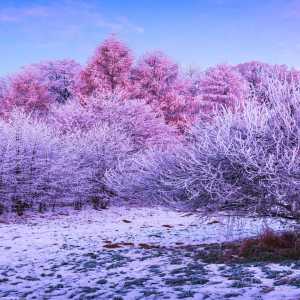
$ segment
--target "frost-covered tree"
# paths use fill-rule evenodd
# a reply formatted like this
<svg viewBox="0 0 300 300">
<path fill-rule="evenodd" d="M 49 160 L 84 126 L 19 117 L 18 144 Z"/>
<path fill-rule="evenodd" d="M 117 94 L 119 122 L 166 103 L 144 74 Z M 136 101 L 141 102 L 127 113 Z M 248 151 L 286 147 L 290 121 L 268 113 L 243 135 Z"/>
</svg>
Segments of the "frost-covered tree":
<svg viewBox="0 0 300 300">
<path fill-rule="evenodd" d="M 174 125 L 180 128 L 184 127 L 186 123 L 189 123 L 189 115 L 187 112 L 187 107 L 193 105 L 193 103 L 188 101 L 185 92 L 185 81 L 180 78 L 179 69 L 177 64 L 173 62 L 161 52 L 155 52 L 144 56 L 138 63 L 132 72 L 132 78 L 134 85 L 134 90 L 132 94 L 132 98 L 142 99 L 152 106 L 154 110 L 163 115 L 167 123 Z"/>
<path fill-rule="evenodd" d="M 60 156 L 64 156 L 60 153 L 61 144 L 52 130 L 44 124 L 33 120 L 23 113 L 15 111 L 8 122 L 1 120 L 0 125 L 1 146 L 0 147 L 1 154 L 0 163 L 0 202 L 8 211 L 13 210 L 22 215 L 25 208 L 37 206 L 40 209 L 53 204 L 56 198 L 60 195 L 61 188 L 59 184 L 59 180 L 60 174 L 52 172 Z"/>
<path fill-rule="evenodd" d="M 94 96 L 98 94 L 108 93 L 121 93 L 125 97 L 130 89 L 131 84 L 130 81 L 130 74 L 133 61 L 133 57 L 129 48 L 122 42 L 113 36 L 105 40 L 96 50 L 94 54 L 80 74 L 79 86 L 78 87 L 79 93 L 83 98 L 85 97 Z"/>
<path fill-rule="evenodd" d="M 265 74 L 271 74 L 271 65 L 257 61 L 251 61 L 249 62 L 243 63 L 236 66 L 236 68 L 240 73 L 247 81 L 251 87 L 256 88 L 261 84 L 262 80 L 262 76 Z"/>
<path fill-rule="evenodd" d="M 73 60 L 59 60 L 55 61 L 50 61 L 38 64 L 35 67 L 39 69 L 42 77 L 44 77 L 44 81 L 43 84 L 48 87 L 49 96 L 54 99 L 52 101 L 60 103 L 65 103 L 70 101 L 74 99 L 75 95 L 75 90 L 79 74 L 81 67 L 78 63 Z"/>
<path fill-rule="evenodd" d="M 8 101 L 7 97 L 8 91 L 8 86 L 7 79 L 3 78 L 0 78 L 0 115 L 3 116 L 8 110 L 8 105 L 7 101 Z"/>
<path fill-rule="evenodd" d="M 12 76 L 9 81 L 9 86 L 7 98 L 11 109 L 15 107 L 21 107 L 27 112 L 33 112 L 37 114 L 45 114 L 53 103 L 65 103 L 74 97 L 75 91 L 76 76 L 78 76 L 80 66 L 72 60 L 61 60 L 57 61 L 52 61 L 35 64 L 24 67 L 22 71 Z"/>
<path fill-rule="evenodd" d="M 83 204 L 87 202 L 91 203 L 95 209 L 104 208 L 112 195 L 112 190 L 107 187 L 104 181 L 105 172 L 113 168 L 130 155 L 134 149 L 128 136 L 119 129 L 117 125 L 111 125 L 104 123 L 99 123 L 86 132 L 79 131 L 66 137 L 66 141 L 68 156 L 64 160 L 69 170 L 70 176 L 64 177 L 63 184 L 69 189 L 71 198 L 76 202 Z"/>
<path fill-rule="evenodd" d="M 7 83 L 5 79 L 4 78 L 0 78 L 0 99 L 1 103 L 5 98 L 7 93 Z"/>
<path fill-rule="evenodd" d="M 240 74 L 234 70 L 231 66 L 223 64 L 224 65 L 218 65 L 207 70 L 204 75 L 199 82 L 200 92 L 201 90 L 201 96 L 202 108 L 205 113 L 210 113 L 213 111 L 222 107 L 233 109 L 239 106 L 245 99 L 247 92 L 247 84 Z"/>
<path fill-rule="evenodd" d="M 8 121 L 0 120 L 0 211 L 14 211 L 20 215 L 28 208 L 42 211 L 50 207 L 53 208 L 57 205 L 81 205 L 91 202 L 96 209 L 103 204 L 108 202 L 111 192 L 106 186 L 103 180 L 105 172 L 115 166 L 134 152 L 135 148 L 130 138 L 126 135 L 125 131 L 119 128 L 117 124 L 97 123 L 86 131 L 81 130 L 61 135 L 54 129 L 42 122 L 32 118 L 24 112 L 14 111 Z"/>
</svg>

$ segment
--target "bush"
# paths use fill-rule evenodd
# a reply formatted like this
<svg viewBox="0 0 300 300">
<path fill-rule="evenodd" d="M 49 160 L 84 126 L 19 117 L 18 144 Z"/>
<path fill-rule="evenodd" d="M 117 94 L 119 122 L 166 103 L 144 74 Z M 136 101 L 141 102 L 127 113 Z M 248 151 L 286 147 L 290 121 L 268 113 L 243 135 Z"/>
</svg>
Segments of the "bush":
<svg viewBox="0 0 300 300">
<path fill-rule="evenodd" d="M 240 214 L 257 214 L 263 216 L 279 216 L 287 218 L 300 218 L 300 202 L 299 197 L 300 187 L 299 132 L 300 112 L 299 107 L 300 97 L 298 91 L 291 89 L 290 85 L 273 80 L 268 87 L 268 97 L 273 105 L 263 104 L 259 105 L 254 101 L 248 102 L 240 112 L 225 111 L 220 114 L 211 122 L 200 122 L 191 131 L 188 145 L 178 147 L 172 151 L 164 151 L 158 150 L 149 152 L 141 157 L 136 157 L 119 167 L 117 171 L 112 171 L 107 174 L 107 182 L 121 197 L 138 199 L 143 202 L 152 201 L 173 204 L 191 209 L 200 208 L 208 212 L 223 211 L 233 211 Z"/>
<path fill-rule="evenodd" d="M 243 77 L 247 81 L 250 88 L 251 93 L 259 103 L 269 102 L 268 95 L 268 87 L 270 80 L 274 79 L 279 82 L 286 85 L 290 85 L 295 87 L 299 90 L 300 82 L 300 72 L 295 69 L 290 69 L 285 65 L 272 65 L 264 63 L 257 61 L 252 61 L 237 65 L 235 68 Z"/>
<path fill-rule="evenodd" d="M 112 195 L 112 190 L 108 189 L 103 179 L 106 171 L 115 167 L 118 163 L 126 158 L 134 150 L 130 140 L 126 135 L 122 133 L 118 127 L 103 123 L 94 126 L 93 128 L 86 132 L 79 131 L 73 134 L 66 136 L 66 153 L 68 153 L 68 157 L 62 158 L 69 175 L 64 177 L 63 184 L 68 192 L 68 196 L 75 202 L 84 203 L 88 202 L 92 203 L 93 207 L 97 209 L 105 206 Z"/>
<path fill-rule="evenodd" d="M 298 260 L 300 257 L 300 235 L 298 231 L 293 231 L 275 232 L 270 229 L 266 229 L 257 236 L 247 238 L 235 241 L 221 243 L 207 244 L 203 245 L 199 250 L 199 246 L 192 246 L 191 249 L 195 254 L 197 259 L 200 259 L 208 263 L 221 263 L 230 264 L 256 262 L 266 261 L 271 262 L 275 262 L 293 260 Z M 278 275 L 277 272 L 268 274 L 271 276 Z"/>
<path fill-rule="evenodd" d="M 106 184 L 122 199 L 144 205 L 150 205 L 170 203 L 170 202 L 183 203 L 187 200 L 184 189 L 184 178 L 181 178 L 183 168 L 181 158 L 184 147 L 180 144 L 173 147 L 163 149 L 157 148 L 151 149 L 144 153 L 138 154 L 119 164 L 117 168 L 106 173 Z"/>
<path fill-rule="evenodd" d="M 0 147 L 0 210 L 13 211 L 20 215 L 28 208 L 42 211 L 50 206 L 54 208 L 57 205 L 73 205 L 78 208 L 91 201 L 94 207 L 98 208 L 107 204 L 110 193 L 103 181 L 104 174 L 108 169 L 112 168 L 127 157 L 134 149 L 129 138 L 117 126 L 104 123 L 96 124 L 89 130 L 85 132 L 80 131 L 65 135 L 61 135 L 50 127 L 31 118 L 26 114 L 15 111 L 8 122 L 0 121 L 0 136 L 1 140 Z"/>
<path fill-rule="evenodd" d="M 125 101 L 116 95 L 104 96 L 103 95 L 96 98 L 91 98 L 84 107 L 78 102 L 73 102 L 63 106 L 55 107 L 52 110 L 52 115 L 49 120 L 49 124 L 53 125 L 63 133 L 67 133 L 81 131 L 88 131 L 96 124 L 105 123 L 111 126 L 118 124 L 117 128 L 131 139 L 135 152 L 147 149 L 155 146 L 159 146 L 163 147 L 168 144 L 174 144 L 178 139 L 176 131 L 165 123 L 164 119 L 156 114 L 151 107 L 141 100 L 131 100 Z"/>
</svg>

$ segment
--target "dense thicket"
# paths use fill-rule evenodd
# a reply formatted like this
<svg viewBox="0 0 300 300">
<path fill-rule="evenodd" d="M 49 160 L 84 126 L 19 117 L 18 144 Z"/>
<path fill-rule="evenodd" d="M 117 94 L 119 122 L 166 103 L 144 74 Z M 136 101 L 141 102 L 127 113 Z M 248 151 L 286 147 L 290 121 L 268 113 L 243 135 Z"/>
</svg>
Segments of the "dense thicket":
<svg viewBox="0 0 300 300">
<path fill-rule="evenodd" d="M 33 208 L 41 211 L 59 205 L 74 205 L 77 209 L 90 202 L 94 208 L 105 207 L 111 198 L 148 205 L 161 204 L 175 205 L 187 209 L 201 209 L 207 212 L 224 211 L 299 218 L 299 194 L 300 172 L 299 160 L 300 92 L 300 72 L 281 65 L 271 65 L 259 62 L 250 62 L 236 66 L 218 65 L 202 72 L 198 70 L 184 73 L 177 64 L 161 52 L 150 53 L 135 62 L 132 52 L 127 46 L 115 37 L 110 37 L 100 45 L 86 65 L 82 66 L 71 60 L 42 62 L 25 67 L 21 72 L 0 80 L 0 212 L 15 211 L 21 215 L 25 209 Z"/>
<path fill-rule="evenodd" d="M 237 112 L 226 110 L 216 116 L 213 122 L 199 122 L 192 127 L 187 139 L 187 143 L 172 150 L 151 150 L 144 154 L 121 163 L 118 168 L 107 173 L 107 183 L 119 195 L 124 198 L 142 202 L 166 203 L 188 209 L 200 209 L 207 212 L 228 211 L 241 214 L 245 213 L 267 216 L 280 216 L 288 218 L 300 218 L 299 204 L 300 178 L 300 162 L 299 158 L 300 140 L 300 112 L 299 108 L 300 98 L 299 91 L 287 83 L 283 83 L 274 78 L 269 80 L 266 94 L 271 103 L 258 104 L 255 98 L 250 100 Z"/>
</svg>

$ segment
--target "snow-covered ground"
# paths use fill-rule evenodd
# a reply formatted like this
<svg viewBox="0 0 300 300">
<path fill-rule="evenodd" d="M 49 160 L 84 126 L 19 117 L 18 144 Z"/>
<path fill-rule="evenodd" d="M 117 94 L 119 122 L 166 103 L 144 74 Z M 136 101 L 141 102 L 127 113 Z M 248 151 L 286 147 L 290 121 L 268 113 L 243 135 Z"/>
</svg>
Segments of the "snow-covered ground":
<svg viewBox="0 0 300 300">
<path fill-rule="evenodd" d="M 43 215 L 28 216 L 8 223 L 5 219 L 0 219 L 0 299 L 161 299 L 300 299 L 300 261 L 281 264 L 256 263 L 252 264 L 208 264 L 196 258 L 191 251 L 185 250 L 181 246 L 232 240 L 259 233 L 264 226 L 280 228 L 281 224 L 277 221 L 254 219 L 234 219 L 220 216 L 205 219 L 196 214 L 183 213 L 162 208 L 138 208 L 112 207 L 106 210 L 98 211 L 88 209 L 80 211 L 67 210 Z"/>
</svg>

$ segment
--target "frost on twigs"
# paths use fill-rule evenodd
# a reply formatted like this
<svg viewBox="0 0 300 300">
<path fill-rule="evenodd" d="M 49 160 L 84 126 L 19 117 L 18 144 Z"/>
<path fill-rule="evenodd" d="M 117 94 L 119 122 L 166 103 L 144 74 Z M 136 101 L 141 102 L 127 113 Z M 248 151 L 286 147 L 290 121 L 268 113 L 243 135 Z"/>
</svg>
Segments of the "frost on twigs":
<svg viewBox="0 0 300 300">
<path fill-rule="evenodd" d="M 107 179 L 112 187 L 121 195 L 126 198 L 134 197 L 142 202 L 164 202 L 175 204 L 180 207 L 200 208 L 206 212 L 227 211 L 233 211 L 240 214 L 247 214 L 267 216 L 278 216 L 286 218 L 300 218 L 299 195 L 300 190 L 299 130 L 300 114 L 299 107 L 300 97 L 297 89 L 292 89 L 290 85 L 273 79 L 269 83 L 267 92 L 269 103 L 259 104 L 255 100 L 247 102 L 241 111 L 235 112 L 227 110 L 216 116 L 213 122 L 204 122 L 200 120 L 197 125 L 192 128 L 189 138 L 190 142 L 186 145 L 168 151 L 154 150 L 148 152 L 140 157 L 136 157 L 120 167 L 117 171 L 113 170 L 107 175 Z"/>
<path fill-rule="evenodd" d="M 45 125 L 32 119 L 20 111 L 15 111 L 12 116 L 9 122 L 0 121 L 1 141 L 1 176 L 1 187 L 0 191 L 1 195 L 1 202 L 5 208 L 15 210 L 18 214 L 22 214 L 25 209 L 32 206 L 44 204 L 50 205 L 54 200 L 57 195 L 55 195 L 57 183 L 53 171 L 53 166 L 58 158 L 60 147 L 58 139 L 55 137 L 54 132 Z"/>
</svg>

